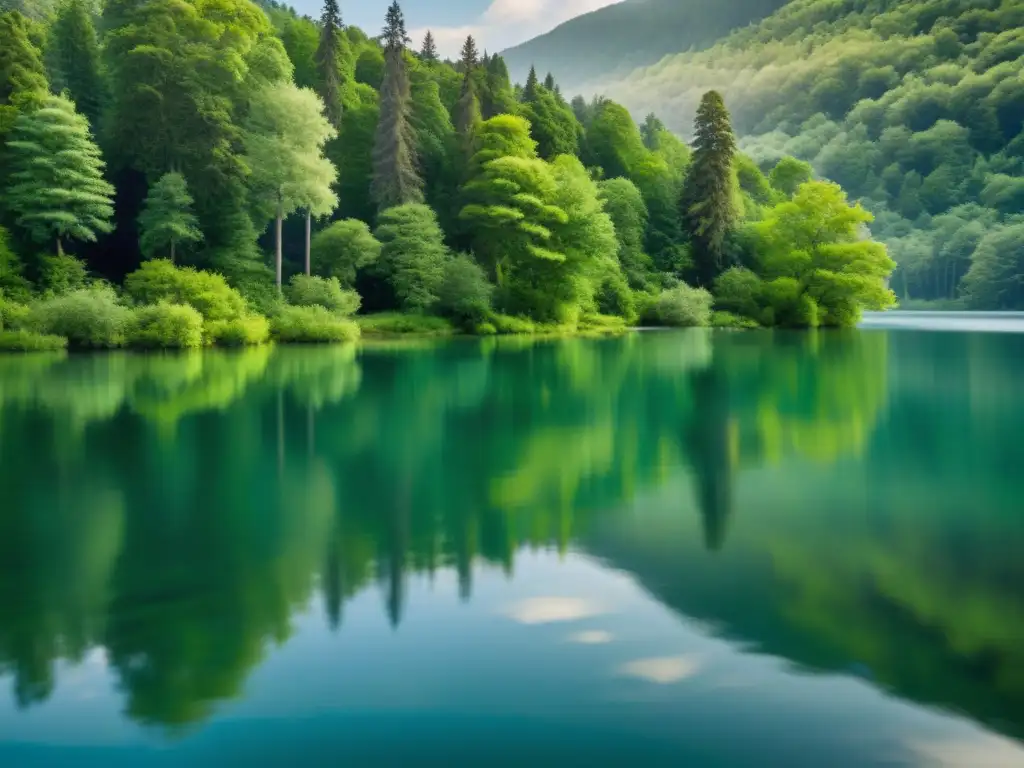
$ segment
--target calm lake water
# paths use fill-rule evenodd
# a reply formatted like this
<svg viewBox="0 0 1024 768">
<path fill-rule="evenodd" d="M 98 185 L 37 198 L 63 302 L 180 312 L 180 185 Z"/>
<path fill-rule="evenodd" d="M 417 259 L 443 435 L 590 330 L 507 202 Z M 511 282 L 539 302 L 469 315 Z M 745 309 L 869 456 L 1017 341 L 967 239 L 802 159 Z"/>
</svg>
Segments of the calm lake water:
<svg viewBox="0 0 1024 768">
<path fill-rule="evenodd" d="M 450 765 L 1024 766 L 1024 334 L 893 329 L 845 333 L 662 332 L 611 340 L 492 340 L 165 356 L 127 355 L 0 357 L 0 766 Z"/>
</svg>

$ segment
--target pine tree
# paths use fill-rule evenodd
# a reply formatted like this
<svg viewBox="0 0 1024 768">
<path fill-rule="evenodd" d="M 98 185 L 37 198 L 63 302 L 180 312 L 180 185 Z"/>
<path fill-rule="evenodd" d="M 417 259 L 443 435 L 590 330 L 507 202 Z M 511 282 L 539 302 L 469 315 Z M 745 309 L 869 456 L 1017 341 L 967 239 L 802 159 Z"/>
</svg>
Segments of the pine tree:
<svg viewBox="0 0 1024 768">
<path fill-rule="evenodd" d="M 40 106 L 47 96 L 49 88 L 40 52 L 32 43 L 29 33 L 29 21 L 22 15 L 14 10 L 0 14 L 0 40 L 4 41 L 0 48 L 0 138 L 11 127 L 20 112 L 30 110 Z"/>
<path fill-rule="evenodd" d="M 62 239 L 67 238 L 94 242 L 98 234 L 112 231 L 113 188 L 103 177 L 104 163 L 99 149 L 93 141 L 86 118 L 75 111 L 74 103 L 62 96 L 51 96 L 46 99 L 42 107 L 17 119 L 8 142 L 10 173 L 7 197 L 9 207 L 17 216 L 16 221 L 40 241 L 54 237 L 58 255 L 63 254 Z"/>
<path fill-rule="evenodd" d="M 395 2 L 388 8 L 386 25 L 382 37 L 385 44 L 385 70 L 380 92 L 380 115 L 376 131 L 372 156 L 373 170 L 370 195 L 380 211 L 398 205 L 423 202 L 423 182 L 419 174 L 415 135 L 411 120 L 411 87 L 403 49 L 408 40 L 400 6 Z"/>
<path fill-rule="evenodd" d="M 554 77 L 552 73 L 548 72 L 545 78 L 544 83 L 544 87 L 550 91 L 554 92 L 557 86 L 556 85 Z"/>
<path fill-rule="evenodd" d="M 531 102 L 535 100 L 537 96 L 537 91 L 539 84 L 538 78 L 535 67 L 532 65 L 523 92 L 523 101 L 527 102 Z"/>
<path fill-rule="evenodd" d="M 652 151 L 656 151 L 659 147 L 659 139 L 661 132 L 666 130 L 664 123 L 653 113 L 649 113 L 646 117 L 644 123 L 640 125 L 640 130 L 645 146 Z"/>
<path fill-rule="evenodd" d="M 100 54 L 96 32 L 89 7 L 84 0 L 69 0 L 61 7 L 52 29 L 52 40 L 55 47 L 55 58 L 62 86 L 66 87 L 78 110 L 87 117 L 93 127 L 97 126 L 104 97 L 104 86 L 100 71 Z"/>
<path fill-rule="evenodd" d="M 692 162 L 685 178 L 681 198 L 681 214 L 690 235 L 698 285 L 710 287 L 715 279 L 725 268 L 725 238 L 734 225 L 738 215 L 734 201 L 736 192 L 732 165 L 736 149 L 736 143 L 728 112 L 719 93 L 711 91 L 703 96 L 695 121 Z"/>
<path fill-rule="evenodd" d="M 324 103 L 326 116 L 336 130 L 340 128 L 343 110 L 341 95 L 341 82 L 339 70 L 339 63 L 343 25 L 338 0 L 325 0 L 321 18 L 321 30 L 319 42 L 314 58 L 319 78 L 319 94 Z"/>
<path fill-rule="evenodd" d="M 420 57 L 422 61 L 430 63 L 436 63 L 439 59 L 435 40 L 430 29 L 425 34 L 420 53 Z"/>
<path fill-rule="evenodd" d="M 460 53 L 460 58 L 462 71 L 467 74 L 471 73 L 479 64 L 479 52 L 474 38 L 471 35 L 466 38 Z"/>
<path fill-rule="evenodd" d="M 166 251 L 171 262 L 176 262 L 176 245 L 200 242 L 204 238 L 192 210 L 193 200 L 188 191 L 185 177 L 179 173 L 171 172 L 161 177 L 150 189 L 138 220 L 140 235 L 140 249 L 147 258 L 156 258 Z"/>
</svg>

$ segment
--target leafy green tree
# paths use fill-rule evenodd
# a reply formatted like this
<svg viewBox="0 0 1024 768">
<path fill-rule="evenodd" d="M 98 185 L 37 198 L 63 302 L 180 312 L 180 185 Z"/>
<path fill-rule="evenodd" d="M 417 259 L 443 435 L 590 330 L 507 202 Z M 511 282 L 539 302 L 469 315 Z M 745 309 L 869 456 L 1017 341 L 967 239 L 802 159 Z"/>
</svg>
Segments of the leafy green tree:
<svg viewBox="0 0 1024 768">
<path fill-rule="evenodd" d="M 30 22 L 18 11 L 7 11 L 0 14 L 0 38 L 5 42 L 0 48 L 0 174 L 4 171 L 4 154 L 2 145 L 19 115 L 39 107 L 47 97 L 49 89 L 40 51 L 33 42 L 30 30 Z"/>
<path fill-rule="evenodd" d="M 681 212 L 693 246 L 696 276 L 700 286 L 710 287 L 715 279 L 726 266 L 725 238 L 735 225 L 737 219 L 735 179 L 733 171 L 733 162 L 736 152 L 735 137 L 732 130 L 729 114 L 719 93 L 710 90 L 702 99 L 694 124 L 694 147 L 692 161 L 684 183 L 681 199 Z"/>
<path fill-rule="evenodd" d="M 968 304 L 978 309 L 1019 310 L 1024 307 L 1024 282 L 1021 277 L 1024 273 L 1024 224 L 1011 224 L 989 233 L 982 239 L 973 255 L 970 269 L 963 280 L 963 288 Z"/>
<path fill-rule="evenodd" d="M 436 303 L 445 272 L 445 264 L 450 257 L 443 241 L 443 234 L 431 209 L 423 204 L 409 204 L 389 208 L 381 214 L 375 234 L 381 245 L 379 268 L 390 282 L 403 309 L 414 312 L 426 312 Z"/>
<path fill-rule="evenodd" d="M 642 139 L 646 147 L 653 151 L 659 149 L 659 142 L 662 132 L 667 131 L 664 124 L 653 112 L 648 114 L 640 128 Z"/>
<path fill-rule="evenodd" d="M 385 69 L 380 91 L 380 113 L 373 150 L 373 175 L 370 192 L 380 212 L 397 205 L 423 202 L 423 182 L 419 174 L 416 141 L 411 119 L 411 98 L 409 74 L 405 57 L 405 46 L 408 41 L 403 14 L 397 1 L 388 8 L 386 24 L 382 37 L 385 45 Z"/>
<path fill-rule="evenodd" d="M 381 245 L 364 222 L 354 219 L 345 219 L 333 223 L 316 235 L 312 242 L 312 254 L 316 272 L 322 276 L 338 278 L 344 287 L 349 288 L 355 284 L 357 270 L 375 263 L 380 256 Z"/>
<path fill-rule="evenodd" d="M 569 106 L 560 100 L 551 90 L 538 86 L 534 91 L 534 97 L 525 101 L 520 110 L 520 114 L 530 122 L 532 135 L 538 144 L 538 154 L 544 159 L 552 159 L 558 155 L 567 154 L 576 155 L 579 151 L 579 139 L 582 129 Z"/>
<path fill-rule="evenodd" d="M 481 96 L 481 107 L 484 119 L 489 119 L 500 114 L 515 114 L 517 110 L 517 100 L 513 91 L 507 66 L 503 58 L 496 54 L 490 57 L 485 65 L 484 87 Z"/>
<path fill-rule="evenodd" d="M 769 175 L 769 181 L 772 187 L 788 197 L 792 197 L 803 183 L 810 181 L 813 176 L 813 170 L 810 164 L 789 156 L 780 159 L 773 168 Z"/>
<path fill-rule="evenodd" d="M 504 115 L 483 122 L 478 133 L 478 149 L 471 162 L 469 178 L 463 189 L 464 204 L 459 218 L 470 226 L 475 254 L 483 263 L 499 287 L 504 285 L 507 271 L 512 264 L 532 258 L 545 258 L 555 261 L 564 259 L 564 255 L 551 250 L 552 224 L 566 221 L 566 214 L 553 203 L 558 185 L 550 166 L 537 158 L 535 142 L 529 136 L 529 125 L 523 118 Z"/>
<path fill-rule="evenodd" d="M 325 0 L 321 18 L 319 43 L 314 58 L 319 78 L 320 87 L 318 91 L 323 101 L 325 114 L 333 127 L 338 130 L 342 122 L 343 108 L 341 92 L 342 86 L 340 71 L 345 53 L 344 49 L 347 44 L 347 39 L 343 34 L 343 25 L 338 0 Z"/>
<path fill-rule="evenodd" d="M 862 238 L 862 229 L 873 217 L 859 205 L 849 206 L 844 191 L 837 185 L 825 182 L 807 182 L 800 187 L 792 200 L 783 202 L 768 211 L 765 220 L 751 225 L 758 241 L 759 272 L 767 282 L 770 306 L 774 305 L 776 316 L 771 322 L 779 322 L 779 309 L 786 308 L 788 324 L 815 325 L 806 318 L 816 318 L 821 325 L 846 327 L 856 325 L 863 309 L 883 310 L 895 302 L 886 282 L 895 266 L 882 244 Z"/>
<path fill-rule="evenodd" d="M 427 30 L 423 40 L 420 52 L 420 57 L 422 61 L 429 63 L 437 63 L 439 59 L 438 53 L 435 40 L 431 31 Z"/>
<path fill-rule="evenodd" d="M 173 265 L 175 261 L 177 244 L 197 243 L 202 240 L 203 236 L 192 210 L 193 201 L 184 178 L 180 173 L 168 173 L 163 176 L 151 187 L 142 212 L 139 217 L 140 245 L 143 254 L 148 258 L 155 258 L 167 255 Z"/>
<path fill-rule="evenodd" d="M 17 216 L 17 223 L 26 228 L 36 240 L 54 239 L 58 255 L 63 253 L 61 241 L 65 238 L 93 242 L 98 234 L 112 231 L 113 188 L 103 177 L 104 163 L 99 149 L 92 140 L 87 119 L 75 111 L 74 104 L 60 95 L 47 98 L 42 107 L 17 119 L 8 142 L 11 171 L 6 192 L 7 204 Z"/>
<path fill-rule="evenodd" d="M 654 266 L 650 256 L 644 252 L 644 243 L 648 220 L 648 211 L 641 192 L 634 183 L 624 178 L 604 180 L 600 185 L 600 192 L 605 208 L 614 225 L 618 246 L 617 253 L 619 264 L 631 287 L 638 290 L 646 289 L 651 282 Z"/>
<path fill-rule="evenodd" d="M 282 228 L 284 218 L 301 207 L 321 211 L 332 210 L 337 201 L 330 187 L 336 177 L 336 171 L 332 163 L 322 155 L 324 144 L 337 134 L 323 113 L 323 104 L 312 90 L 298 88 L 290 83 L 266 85 L 253 96 L 244 137 L 247 163 L 252 170 L 251 181 L 253 195 L 275 220 L 275 267 L 277 288 L 281 288 L 283 271 Z"/>
<path fill-rule="evenodd" d="M 55 48 L 59 77 L 54 79 L 67 89 L 78 110 L 88 118 L 92 126 L 97 129 L 101 110 L 104 100 L 104 86 L 100 69 L 100 52 L 90 7 L 85 0 L 67 0 L 61 5 L 51 30 L 51 43 Z"/>
</svg>

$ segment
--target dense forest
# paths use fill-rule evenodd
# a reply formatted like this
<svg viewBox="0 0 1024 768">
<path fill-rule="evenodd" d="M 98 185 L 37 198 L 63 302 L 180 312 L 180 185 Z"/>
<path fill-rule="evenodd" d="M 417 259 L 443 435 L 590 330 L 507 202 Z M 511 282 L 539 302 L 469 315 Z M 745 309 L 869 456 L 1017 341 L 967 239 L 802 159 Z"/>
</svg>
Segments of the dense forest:
<svg viewBox="0 0 1024 768">
<path fill-rule="evenodd" d="M 513 77 L 523 79 L 531 66 L 556 73 L 564 85 L 574 88 L 597 77 L 618 73 L 624 75 L 636 68 L 653 64 L 665 56 L 689 49 L 700 49 L 712 45 L 732 30 L 764 18 L 783 5 L 787 0 L 625 0 L 569 20 L 550 32 L 501 52 Z"/>
<path fill-rule="evenodd" d="M 891 284 L 905 306 L 927 299 L 935 306 L 1024 310 L 1024 136 L 1024 4 L 1014 0 L 794 0 L 758 24 L 738 31 L 708 50 L 677 54 L 614 83 L 603 81 L 599 87 L 640 115 L 655 108 L 671 129 L 685 135 L 697 104 L 709 88 L 720 89 L 730 106 L 742 148 L 764 170 L 788 154 L 811 163 L 820 176 L 838 182 L 873 215 L 872 234 L 885 243 L 898 266 Z"/>
<path fill-rule="evenodd" d="M 718 92 L 704 93 L 689 146 L 668 131 L 653 113 L 639 126 L 622 106 L 604 98 L 567 100 L 551 73 L 513 86 L 503 58 L 481 53 L 470 36 L 457 62 L 440 61 L 432 35 L 413 46 L 399 5 L 393 2 L 377 38 L 344 24 L 336 0 L 327 0 L 318 22 L 272 2 L 261 8 L 245 0 L 108 1 L 99 12 L 85 0 L 64 0 L 53 9 L 11 10 L 0 16 L 0 139 L 0 280 L 4 347 L 13 348 L 234 345 L 278 341 L 340 341 L 358 337 L 357 310 L 364 331 L 457 329 L 480 334 L 619 330 L 630 324 L 816 327 L 852 325 L 863 308 L 885 308 L 894 300 L 884 283 L 893 266 L 883 247 L 864 238 L 869 215 L 834 184 L 811 180 L 810 166 L 784 156 L 766 174 L 737 148 L 728 110 Z"/>
</svg>

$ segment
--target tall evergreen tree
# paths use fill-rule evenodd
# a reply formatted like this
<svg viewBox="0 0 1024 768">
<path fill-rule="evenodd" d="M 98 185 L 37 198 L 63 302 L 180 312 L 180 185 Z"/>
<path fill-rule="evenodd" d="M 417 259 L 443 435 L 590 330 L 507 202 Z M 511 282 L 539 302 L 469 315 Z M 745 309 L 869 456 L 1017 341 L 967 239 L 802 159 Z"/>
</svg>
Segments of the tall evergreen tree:
<svg viewBox="0 0 1024 768">
<path fill-rule="evenodd" d="M 85 0 L 68 0 L 61 7 L 51 30 L 52 42 L 55 48 L 55 64 L 59 71 L 59 83 L 67 89 L 78 110 L 88 118 L 93 127 L 97 126 L 104 97 L 103 90 L 104 86 L 100 71 L 100 53 L 91 11 Z"/>
<path fill-rule="evenodd" d="M 140 233 L 140 248 L 146 257 L 155 258 L 166 254 L 173 264 L 176 259 L 176 248 L 179 243 L 185 244 L 198 242 L 204 239 L 192 210 L 193 200 L 188 191 L 185 178 L 179 173 L 172 172 L 164 175 L 151 187 L 138 221 Z"/>
<path fill-rule="evenodd" d="M 436 43 L 432 33 L 429 29 L 425 34 L 420 53 L 420 57 L 422 61 L 430 63 L 436 63 L 439 59 Z"/>
<path fill-rule="evenodd" d="M 531 102 L 535 100 L 537 95 L 537 91 L 539 84 L 538 78 L 535 67 L 532 65 L 523 91 L 523 101 L 527 102 Z"/>
<path fill-rule="evenodd" d="M 497 53 L 488 58 L 485 65 L 485 87 L 480 97 L 482 110 L 484 119 L 489 119 L 499 114 L 514 114 L 517 108 L 517 100 L 512 87 L 507 66 L 503 58 Z"/>
<path fill-rule="evenodd" d="M 736 152 L 736 140 L 731 126 L 729 113 L 719 92 L 711 91 L 703 96 L 695 119 L 692 162 L 685 178 L 681 198 L 681 214 L 690 237 L 697 281 L 700 286 L 711 287 L 715 278 L 726 268 L 725 239 L 737 220 L 735 178 L 733 172 L 733 159 Z"/>
<path fill-rule="evenodd" d="M 380 92 L 380 115 L 376 131 L 373 152 L 373 173 L 371 185 L 371 196 L 380 211 L 398 205 L 423 202 L 423 182 L 418 171 L 417 145 L 411 118 L 411 89 L 404 49 L 408 40 L 402 11 L 396 1 L 388 9 L 386 23 L 382 36 L 385 46 L 385 70 Z"/>
<path fill-rule="evenodd" d="M 641 136 L 646 147 L 653 151 L 659 149 L 659 139 L 661 132 L 666 130 L 664 123 L 653 113 L 649 113 L 646 117 L 644 122 L 640 127 Z"/>
<path fill-rule="evenodd" d="M 341 53 L 343 25 L 338 0 L 325 0 L 321 18 L 321 26 L 319 43 L 314 58 L 319 77 L 319 94 L 324 104 L 326 116 L 336 130 L 340 127 L 343 112 L 339 61 Z"/>
<path fill-rule="evenodd" d="M 553 93 L 556 89 L 556 85 L 554 77 L 552 73 L 548 72 L 545 78 L 544 83 L 544 87 Z"/>
<path fill-rule="evenodd" d="M 98 234 L 111 231 L 113 187 L 103 178 L 104 163 L 99 149 L 93 141 L 86 118 L 75 111 L 74 103 L 62 96 L 47 97 L 42 107 L 17 119 L 8 142 L 10 157 L 10 174 L 6 196 L 10 207 L 17 215 L 17 223 L 26 228 L 37 241 L 54 238 L 58 255 L 63 254 L 63 238 L 94 242 Z"/>
<path fill-rule="evenodd" d="M 460 61 L 463 73 L 469 73 L 476 69 L 479 64 L 479 51 L 473 36 L 468 35 L 462 47 L 460 54 Z"/>
<path fill-rule="evenodd" d="M 39 107 L 48 95 L 48 84 L 40 51 L 32 42 L 29 31 L 29 21 L 18 11 L 8 11 L 0 14 L 0 40 L 4 41 L 0 48 L 0 137 L 12 126 L 19 113 Z"/>
<path fill-rule="evenodd" d="M 477 71 L 479 64 L 476 42 L 472 36 L 468 36 L 461 50 L 460 64 L 463 74 L 462 84 L 459 99 L 456 105 L 454 121 L 466 159 L 472 154 L 472 135 L 477 126 L 482 120 L 480 102 L 477 92 Z"/>
</svg>

